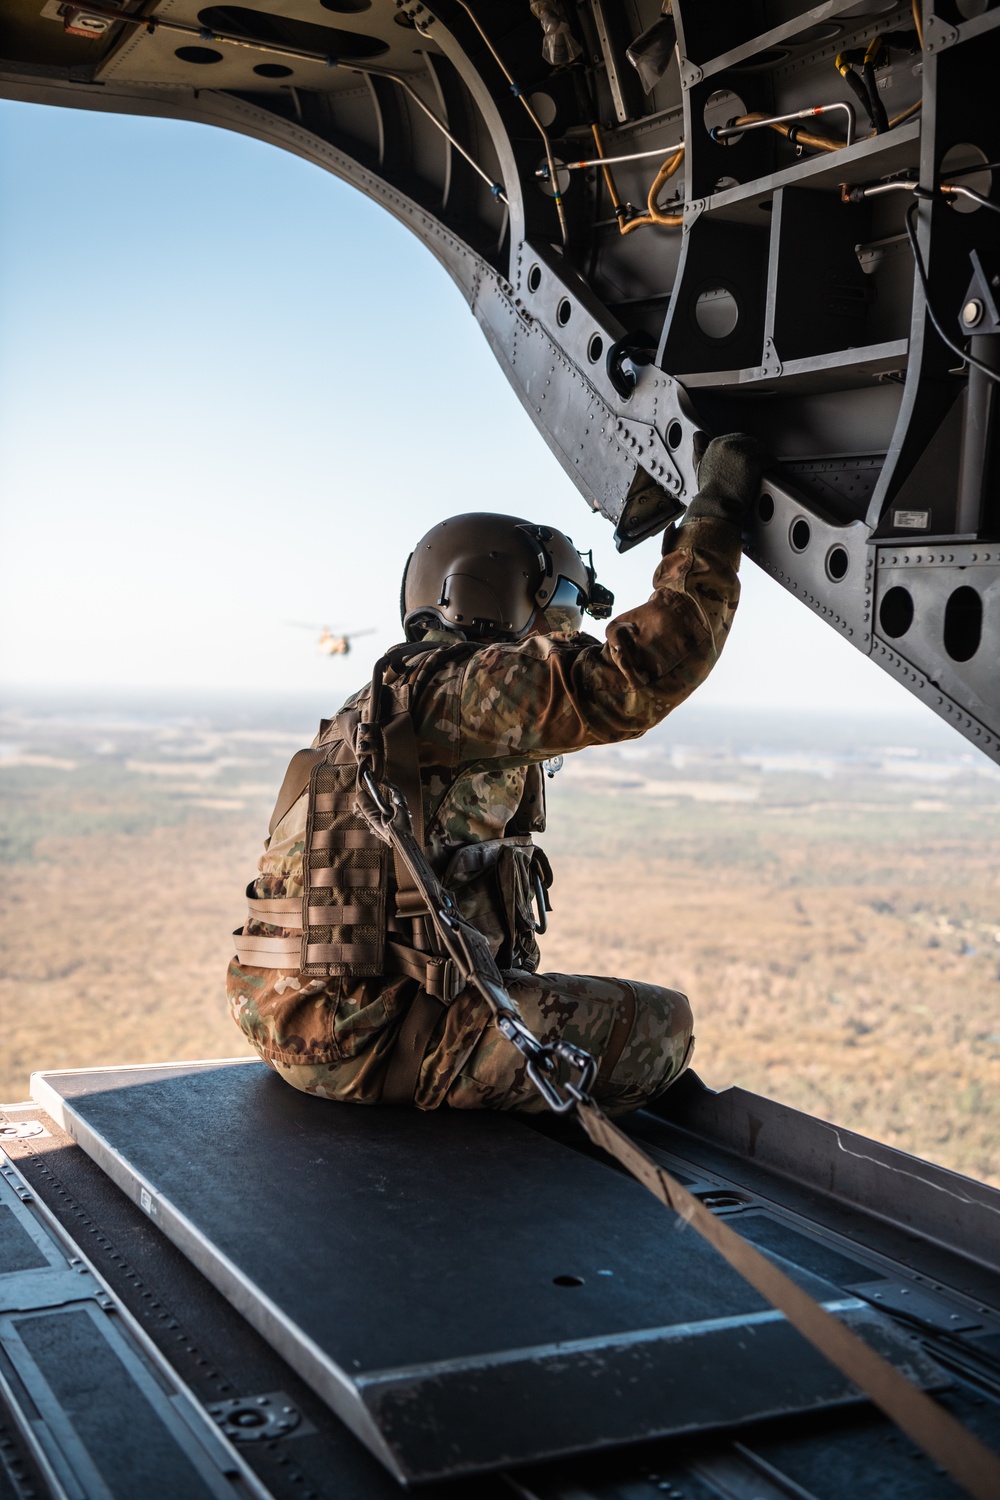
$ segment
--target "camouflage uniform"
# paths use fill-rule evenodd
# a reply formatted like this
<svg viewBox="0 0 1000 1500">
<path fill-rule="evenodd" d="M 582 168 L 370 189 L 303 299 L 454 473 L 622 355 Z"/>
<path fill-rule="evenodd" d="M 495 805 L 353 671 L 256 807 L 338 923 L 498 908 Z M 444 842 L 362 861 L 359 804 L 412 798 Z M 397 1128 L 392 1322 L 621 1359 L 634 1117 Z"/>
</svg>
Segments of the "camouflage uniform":
<svg viewBox="0 0 1000 1500">
<path fill-rule="evenodd" d="M 411 682 L 411 711 L 419 743 L 426 849 L 440 873 L 460 848 L 500 838 L 521 801 L 528 765 L 589 746 L 636 739 L 687 698 L 710 671 L 725 641 L 738 600 L 739 529 L 725 519 L 692 520 L 669 534 L 648 602 L 611 620 L 604 645 L 583 634 L 531 635 L 512 643 L 458 643 L 444 632 L 427 638 L 442 643 L 404 669 Z M 298 973 L 252 967 L 232 959 L 227 979 L 232 1016 L 261 1056 L 291 1085 L 324 1098 L 378 1103 L 392 1049 L 418 984 L 396 975 L 368 979 L 308 978 Z M 659 1094 L 678 1076 L 690 1053 L 692 1018 L 685 996 L 671 990 L 616 979 L 532 973 L 538 950 L 507 977 L 528 1025 L 543 1041 L 562 1036 L 588 1049 L 601 1064 L 596 1097 L 614 1112 L 628 1110 Z M 422 1110 L 441 1106 L 543 1110 L 516 1050 L 499 1034 L 484 1001 L 467 987 L 442 1013 L 421 1066 L 414 1102 Z M 276 826 L 247 894 L 266 899 L 301 896 L 307 798 L 304 793 Z M 473 881 L 455 892 L 462 910 L 501 948 L 487 893 Z M 250 921 L 245 932 L 283 937 L 283 929 Z M 331 732 L 327 722 L 315 743 Z"/>
</svg>

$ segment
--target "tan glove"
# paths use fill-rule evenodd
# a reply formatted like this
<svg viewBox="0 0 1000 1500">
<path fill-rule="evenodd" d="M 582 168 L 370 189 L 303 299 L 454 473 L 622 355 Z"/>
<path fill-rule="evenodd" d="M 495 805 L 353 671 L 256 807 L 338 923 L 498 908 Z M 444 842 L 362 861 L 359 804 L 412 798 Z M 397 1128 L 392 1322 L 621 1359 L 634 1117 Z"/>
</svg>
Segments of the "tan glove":
<svg viewBox="0 0 1000 1500">
<path fill-rule="evenodd" d="M 707 518 L 726 520 L 741 526 L 748 509 L 756 499 L 760 488 L 762 471 L 770 456 L 756 438 L 746 434 L 731 434 L 715 438 L 707 445 L 697 469 L 699 491 L 686 511 L 685 521 Z"/>
</svg>

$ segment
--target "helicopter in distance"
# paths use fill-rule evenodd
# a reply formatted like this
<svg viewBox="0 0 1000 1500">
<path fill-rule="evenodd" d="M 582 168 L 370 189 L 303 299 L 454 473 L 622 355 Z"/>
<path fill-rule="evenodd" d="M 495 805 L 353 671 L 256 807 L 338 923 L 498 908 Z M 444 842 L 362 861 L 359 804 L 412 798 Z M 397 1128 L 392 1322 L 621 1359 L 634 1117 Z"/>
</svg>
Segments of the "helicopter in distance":
<svg viewBox="0 0 1000 1500">
<path fill-rule="evenodd" d="M 331 656 L 345 656 L 350 653 L 352 641 L 358 637 L 375 633 L 374 627 L 352 632 L 333 631 L 329 626 L 302 622 L 286 622 L 296 627 L 320 632 L 316 642 L 317 648 L 321 653 Z"/>
</svg>

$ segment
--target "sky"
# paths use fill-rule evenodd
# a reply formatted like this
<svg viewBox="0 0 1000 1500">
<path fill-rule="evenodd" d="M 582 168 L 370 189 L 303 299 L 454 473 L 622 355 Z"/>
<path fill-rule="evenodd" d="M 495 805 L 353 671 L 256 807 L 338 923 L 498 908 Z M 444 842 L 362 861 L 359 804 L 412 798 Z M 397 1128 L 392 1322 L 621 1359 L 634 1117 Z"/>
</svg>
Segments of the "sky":
<svg viewBox="0 0 1000 1500">
<path fill-rule="evenodd" d="M 0 680 L 8 697 L 23 689 L 327 691 L 337 701 L 362 681 L 375 652 L 399 639 L 398 582 L 411 546 L 437 519 L 466 510 L 501 510 L 560 527 L 594 554 L 599 574 L 624 608 L 645 598 L 658 552 L 656 542 L 616 555 L 607 521 L 590 513 L 510 390 L 461 295 L 427 250 L 381 208 L 319 168 L 262 143 L 211 127 L 0 102 L 0 548 L 6 563 L 0 601 Z M 927 710 L 748 561 L 743 600 L 726 653 L 698 696 L 701 705 L 927 717 Z M 374 631 L 344 660 L 318 654 L 315 626 Z"/>
</svg>

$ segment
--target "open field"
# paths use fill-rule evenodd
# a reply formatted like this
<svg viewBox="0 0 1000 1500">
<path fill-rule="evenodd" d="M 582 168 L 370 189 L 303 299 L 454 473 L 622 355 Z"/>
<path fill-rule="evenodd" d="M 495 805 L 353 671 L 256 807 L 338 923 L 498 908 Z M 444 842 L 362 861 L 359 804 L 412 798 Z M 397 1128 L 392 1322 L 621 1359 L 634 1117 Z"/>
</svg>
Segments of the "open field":
<svg viewBox="0 0 1000 1500">
<path fill-rule="evenodd" d="M 1000 1185 L 1000 773 L 942 730 L 896 739 L 806 723 L 756 725 L 693 717 L 686 711 L 640 745 L 574 757 L 550 787 L 551 831 L 544 840 L 555 865 L 554 912 L 542 956 L 546 968 L 626 975 L 676 985 L 690 994 L 698 1022 L 697 1069 L 713 1088 L 735 1082 Z M 237 1054 L 245 1049 L 224 1008 L 223 974 L 273 796 L 289 754 L 309 737 L 321 705 L 243 710 L 52 713 L 35 705 L 8 710 L 0 723 L 1 883 L 0 892 L 0 1099 L 24 1098 L 31 1069 Z"/>
</svg>

